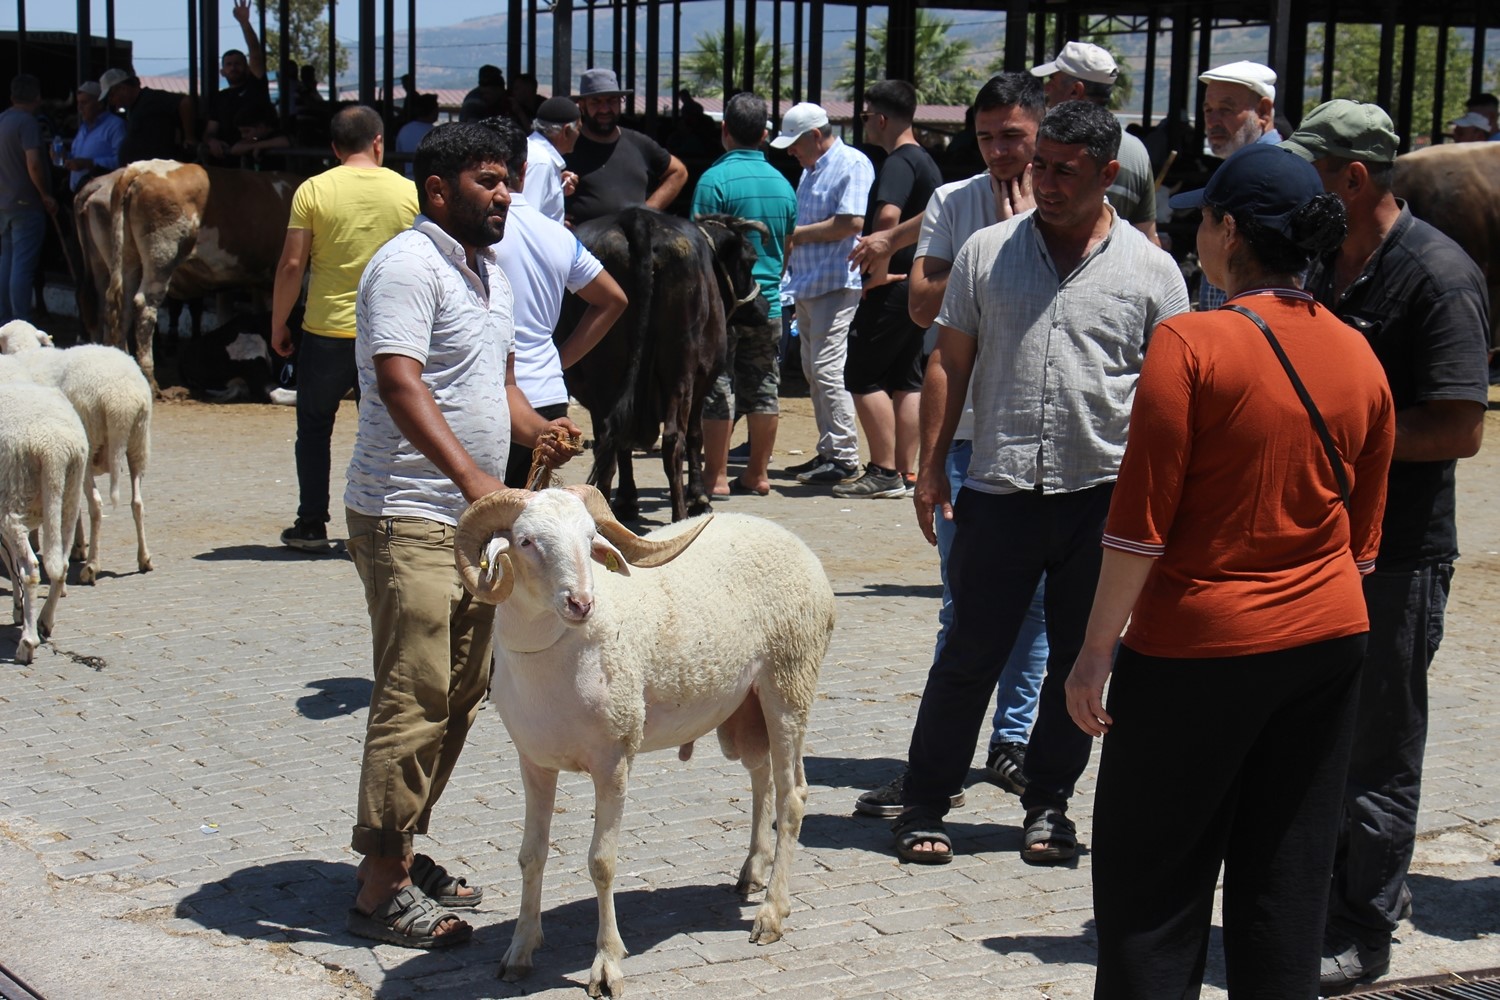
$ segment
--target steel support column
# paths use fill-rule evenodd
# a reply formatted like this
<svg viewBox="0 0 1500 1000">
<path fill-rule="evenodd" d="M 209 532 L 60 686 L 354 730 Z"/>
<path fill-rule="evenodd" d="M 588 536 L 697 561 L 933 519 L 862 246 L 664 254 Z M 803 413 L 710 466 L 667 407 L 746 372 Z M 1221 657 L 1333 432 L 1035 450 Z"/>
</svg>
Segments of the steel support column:
<svg viewBox="0 0 1500 1000">
<path fill-rule="evenodd" d="M 1291 30 L 1287 46 L 1288 67 L 1294 70 L 1279 81 L 1278 99 L 1281 112 L 1294 126 L 1300 122 L 1305 101 L 1306 84 L 1305 73 L 1309 24 L 1302 5 L 1292 7 L 1290 23 Z"/>
<path fill-rule="evenodd" d="M 527 22 L 526 26 L 527 38 L 527 70 L 535 79 L 538 71 L 537 39 L 538 5 L 539 0 L 528 0 L 527 7 Z M 560 92 L 555 87 L 549 88 L 552 96 L 558 96 Z"/>
<path fill-rule="evenodd" d="M 338 74 L 338 44 L 336 30 L 336 8 L 337 0 L 328 0 L 327 12 L 328 24 L 328 62 L 327 66 L 328 98 L 330 102 L 336 102 L 338 98 L 337 78 Z"/>
<path fill-rule="evenodd" d="M 793 77 L 792 98 L 794 103 L 804 101 L 804 67 L 803 44 L 804 34 L 803 3 L 798 0 L 793 1 L 793 14 L 792 73 Z"/>
<path fill-rule="evenodd" d="M 626 15 L 625 28 L 625 87 L 628 92 L 626 96 L 626 113 L 634 113 L 637 94 L 636 69 L 637 61 L 637 15 L 636 0 L 626 0 L 625 11 Z"/>
<path fill-rule="evenodd" d="M 772 118 L 773 122 L 779 122 L 781 117 L 780 98 L 782 87 L 782 36 L 783 24 L 781 0 L 772 0 L 772 78 L 769 96 Z"/>
<path fill-rule="evenodd" d="M 1451 13 L 1445 6 L 1441 16 L 1436 43 L 1434 91 L 1430 137 L 1430 144 L 1436 145 L 1441 143 L 1446 123 L 1444 109 L 1446 101 L 1446 76 L 1448 65 L 1450 23 Z"/>
<path fill-rule="evenodd" d="M 411 79 L 413 93 L 417 89 L 418 54 L 417 31 L 417 0 L 407 0 L 407 25 L 408 35 L 407 58 L 407 73 Z M 511 48 L 515 55 L 513 74 L 519 72 L 520 62 L 520 0 L 511 0 L 511 20 L 515 25 L 514 42 Z"/>
<path fill-rule="evenodd" d="M 1213 10 L 1212 3 L 1203 4 L 1199 29 L 1197 71 L 1192 77 L 1195 85 L 1195 98 L 1194 133 L 1197 144 L 1193 149 L 1194 154 L 1202 148 L 1205 131 L 1205 122 L 1203 110 L 1203 102 L 1206 85 L 1196 79 L 1210 68 L 1213 27 Z"/>
<path fill-rule="evenodd" d="M 89 0 L 77 0 L 76 11 L 76 70 L 74 79 L 80 81 L 98 78 L 91 70 L 91 6 Z"/>
<path fill-rule="evenodd" d="M 586 62 L 591 66 L 595 63 L 596 45 L 596 5 L 592 0 L 587 3 L 587 12 L 585 21 L 586 27 Z"/>
<path fill-rule="evenodd" d="M 725 99 L 735 91 L 736 59 L 737 48 L 734 40 L 737 36 L 734 5 L 734 0 L 723 0 L 723 25 L 721 65 L 722 72 L 721 93 Z"/>
<path fill-rule="evenodd" d="M 291 24 L 290 0 L 279 0 L 278 11 L 278 54 L 277 73 L 282 74 L 282 70 L 288 67 L 291 58 L 290 53 L 291 38 L 287 27 Z M 283 79 L 287 81 L 284 86 L 278 85 L 278 112 L 284 121 L 291 121 L 292 97 L 296 84 L 296 77 L 294 73 L 288 79 L 285 75 L 277 75 L 278 82 Z M 263 32 L 260 38 L 264 50 L 266 36 Z"/>
<path fill-rule="evenodd" d="M 672 116 L 675 120 L 679 114 L 679 95 L 681 88 L 681 32 L 682 22 L 681 0 L 672 0 L 672 83 L 671 87 L 672 99 Z"/>
<path fill-rule="evenodd" d="M 394 32 L 395 10 L 395 0 L 383 0 L 383 27 L 382 50 L 381 112 L 388 126 L 394 125 L 395 117 L 394 95 L 393 91 L 395 63 L 394 55 L 395 47 Z"/>
<path fill-rule="evenodd" d="M 371 106 L 375 105 L 376 54 L 375 47 L 376 21 L 376 0 L 358 0 L 358 60 L 359 64 L 358 87 L 358 102 Z"/>
<path fill-rule="evenodd" d="M 886 27 L 886 65 L 879 68 L 884 74 L 886 79 L 915 81 L 919 74 L 915 55 L 917 6 L 914 0 L 891 0 L 888 9 Z"/>
<path fill-rule="evenodd" d="M 1328 20 L 1324 24 L 1324 33 L 1322 79 L 1320 95 L 1320 103 L 1325 103 L 1332 99 L 1333 93 L 1338 19 L 1337 0 L 1330 0 L 1327 15 Z"/>
<path fill-rule="evenodd" d="M 858 145 L 863 142 L 864 124 L 861 113 L 864 109 L 864 97 L 867 62 L 866 56 L 868 47 L 862 42 L 867 36 L 868 6 L 860 2 L 855 9 L 855 33 L 856 43 L 854 51 L 852 106 L 853 110 L 852 131 L 853 144 Z"/>
<path fill-rule="evenodd" d="M 745 91 L 753 91 L 755 86 L 755 69 L 757 41 L 757 0 L 745 0 L 745 10 L 743 36 L 744 49 L 740 88 Z M 725 97 L 726 101 L 730 95 L 726 92 Z"/>
<path fill-rule="evenodd" d="M 198 18 L 196 0 L 187 0 L 188 28 L 189 94 L 196 106 L 200 95 Z"/>
<path fill-rule="evenodd" d="M 522 72 L 522 36 L 524 20 L 523 0 L 508 0 L 507 8 L 506 33 L 507 40 L 506 73 L 508 82 L 514 87 L 516 79 Z M 409 29 L 414 43 L 415 33 L 415 17 L 412 16 Z M 414 8 L 416 0 L 411 0 Z"/>
<path fill-rule="evenodd" d="M 1190 64 L 1192 45 L 1193 21 L 1181 7 L 1173 7 L 1171 18 L 1171 41 L 1170 64 L 1173 69 L 1168 78 L 1168 115 L 1174 147 L 1185 140 L 1178 130 L 1186 124 L 1190 81 L 1189 74 L 1176 71 L 1176 67 L 1184 67 Z"/>
<path fill-rule="evenodd" d="M 218 47 L 219 25 L 219 8 L 217 0 L 199 0 L 200 49 L 200 91 L 202 103 L 200 112 L 204 110 L 218 89 L 218 74 L 219 58 Z"/>
<path fill-rule="evenodd" d="M 1148 17 L 1148 24 L 1145 63 L 1142 85 L 1142 99 L 1141 126 L 1143 130 L 1151 128 L 1154 109 L 1156 67 L 1157 57 L 1157 39 L 1160 28 L 1160 20 L 1158 12 L 1153 8 Z"/>
<path fill-rule="evenodd" d="M 1028 33 L 1027 28 L 1028 4 L 1027 0 L 1006 0 L 1005 38 L 1004 45 L 1004 68 L 1008 71 L 1024 71 L 1026 67 Z"/>
<path fill-rule="evenodd" d="M 648 0 L 646 7 L 644 87 L 644 114 L 648 134 L 655 135 L 659 109 L 660 45 L 661 38 L 660 23 L 660 4 L 652 0 Z"/>
<path fill-rule="evenodd" d="M 1404 153 L 1410 149 L 1413 120 L 1413 106 L 1415 90 L 1415 67 L 1417 54 L 1418 28 L 1415 18 L 1410 18 L 1404 26 L 1401 59 L 1401 74 L 1396 121 L 1396 129 L 1400 138 L 1399 151 Z"/>
<path fill-rule="evenodd" d="M 623 58 L 623 6 L 624 0 L 614 0 L 611 5 L 612 27 L 612 56 L 611 67 L 615 73 L 617 79 L 623 78 L 624 73 Z"/>
<path fill-rule="evenodd" d="M 1397 6 L 1395 0 L 1384 0 L 1381 13 L 1382 18 L 1380 40 L 1376 102 L 1381 108 L 1391 109 L 1394 88 L 1396 17 Z"/>
<path fill-rule="evenodd" d="M 1029 16 L 1032 23 L 1033 46 L 1032 65 L 1040 65 L 1048 61 L 1047 36 L 1046 26 L 1047 19 L 1044 13 Z"/>
<path fill-rule="evenodd" d="M 1289 70 L 1288 49 L 1291 31 L 1291 0 L 1272 0 L 1269 5 L 1270 23 L 1270 34 L 1268 48 L 1268 62 L 1282 88 L 1292 75 Z"/>
<path fill-rule="evenodd" d="M 106 42 L 105 63 L 106 67 L 112 66 L 115 55 L 116 43 L 116 29 L 115 4 L 114 0 L 105 0 L 106 34 Z"/>
<path fill-rule="evenodd" d="M 1470 94 L 1477 94 L 1485 92 L 1487 7 L 1487 3 L 1477 3 L 1474 8 L 1475 23 L 1473 34 L 1473 60 L 1472 64 Z"/>
<path fill-rule="evenodd" d="M 822 72 L 823 68 L 822 49 L 824 37 L 824 0 L 809 0 L 808 39 L 817 40 L 816 52 L 809 52 L 807 71 L 806 102 L 819 103 L 822 99 Z"/>
<path fill-rule="evenodd" d="M 552 95 L 557 96 L 566 96 L 572 93 L 571 85 L 572 71 L 571 61 L 572 45 L 573 11 L 572 0 L 554 0 L 553 13 L 553 40 Z"/>
</svg>

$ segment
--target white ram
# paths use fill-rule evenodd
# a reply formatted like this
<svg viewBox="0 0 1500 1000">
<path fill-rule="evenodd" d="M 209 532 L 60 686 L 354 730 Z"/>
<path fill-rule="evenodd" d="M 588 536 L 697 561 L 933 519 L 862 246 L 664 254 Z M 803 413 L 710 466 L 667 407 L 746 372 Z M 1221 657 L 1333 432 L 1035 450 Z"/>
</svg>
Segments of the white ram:
<svg viewBox="0 0 1500 1000">
<path fill-rule="evenodd" d="M 590 486 L 540 491 L 501 490 L 467 510 L 457 532 L 456 559 L 465 585 L 477 598 L 496 604 L 494 701 L 519 753 L 526 794 L 525 829 L 519 854 L 523 877 L 520 915 L 500 972 L 511 981 L 531 971 L 533 951 L 541 944 L 540 895 L 559 770 L 588 772 L 597 802 L 588 868 L 598 896 L 599 924 L 588 992 L 620 996 L 625 949 L 616 924 L 612 893 L 618 837 L 631 765 L 636 753 L 675 747 L 686 761 L 696 739 L 715 729 L 726 758 L 741 760 L 750 772 L 753 798 L 750 850 L 735 887 L 740 893 L 768 890 L 753 923 L 750 941 L 766 944 L 779 940 L 790 907 L 789 878 L 808 793 L 801 755 L 809 714 L 833 625 L 833 592 L 816 556 L 790 532 L 764 519 L 732 514 L 688 520 L 639 538 L 615 520 L 601 494 Z M 612 571 L 594 577 L 593 561 Z"/>
<path fill-rule="evenodd" d="M 16 661 L 30 663 L 35 649 L 52 631 L 57 600 L 62 594 L 67 568 L 67 538 L 79 514 L 82 481 L 88 458 L 88 443 L 81 421 L 71 404 L 58 390 L 20 381 L 0 382 L 0 550 L 10 577 L 16 611 L 16 622 L 24 627 L 16 649 Z M 48 596 L 38 614 L 36 590 L 40 582 L 38 560 L 27 535 L 38 529 L 42 564 L 49 577 Z"/>
<path fill-rule="evenodd" d="M 118 503 L 122 459 L 130 477 L 132 511 L 137 535 L 137 568 L 142 572 L 152 571 L 153 565 L 145 537 L 142 480 L 149 459 L 152 389 L 135 361 L 122 350 L 102 345 L 82 345 L 63 350 L 53 347 L 51 337 L 24 321 L 13 321 L 0 328 L 0 352 L 14 356 L 37 384 L 59 388 L 75 407 L 87 433 L 91 465 L 85 474 L 89 519 L 87 551 L 78 582 L 92 584 L 100 571 L 99 542 L 102 519 L 102 498 L 94 482 L 95 474 L 109 472 L 111 503 Z"/>
</svg>

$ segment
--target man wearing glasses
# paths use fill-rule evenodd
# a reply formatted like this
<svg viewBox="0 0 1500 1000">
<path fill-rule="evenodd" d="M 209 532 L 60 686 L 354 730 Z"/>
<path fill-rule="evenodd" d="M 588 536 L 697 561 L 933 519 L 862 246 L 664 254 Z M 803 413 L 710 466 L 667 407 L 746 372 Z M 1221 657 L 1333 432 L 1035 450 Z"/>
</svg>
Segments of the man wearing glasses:
<svg viewBox="0 0 1500 1000">
<path fill-rule="evenodd" d="M 579 99 L 582 131 L 572 152 L 566 155 L 567 168 L 578 176 L 575 190 L 566 200 L 566 220 L 571 226 L 639 205 L 665 211 L 681 191 L 687 179 L 687 169 L 682 162 L 644 134 L 618 126 L 626 90 L 620 89 L 614 71 L 602 69 L 587 69 L 581 77 Z"/>
</svg>

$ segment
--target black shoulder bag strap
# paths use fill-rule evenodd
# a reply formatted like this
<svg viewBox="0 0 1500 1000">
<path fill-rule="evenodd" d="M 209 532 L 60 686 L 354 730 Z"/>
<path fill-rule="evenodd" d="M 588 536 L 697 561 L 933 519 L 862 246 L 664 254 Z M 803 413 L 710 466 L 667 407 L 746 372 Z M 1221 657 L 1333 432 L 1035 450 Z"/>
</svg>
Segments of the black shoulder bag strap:
<svg viewBox="0 0 1500 1000">
<path fill-rule="evenodd" d="M 1350 488 L 1343 460 L 1323 418 L 1279 342 L 1263 319 L 1255 312 L 1247 308 L 1232 304 L 1221 307 L 1240 314 L 1252 321 L 1261 331 L 1277 356 L 1305 408 L 1320 439 L 1337 481 L 1341 498 L 1346 509 L 1350 499 Z"/>
</svg>

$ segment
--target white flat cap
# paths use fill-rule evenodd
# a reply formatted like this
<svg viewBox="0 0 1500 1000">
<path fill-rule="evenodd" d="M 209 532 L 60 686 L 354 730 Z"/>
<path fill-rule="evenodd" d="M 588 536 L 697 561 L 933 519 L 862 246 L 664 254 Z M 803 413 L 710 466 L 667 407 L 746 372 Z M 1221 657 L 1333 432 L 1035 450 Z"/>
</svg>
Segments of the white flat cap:
<svg viewBox="0 0 1500 1000">
<path fill-rule="evenodd" d="M 1068 41 L 1052 62 L 1033 67 L 1030 71 L 1033 76 L 1047 77 L 1059 71 L 1078 79 L 1094 83 L 1113 84 L 1118 76 L 1118 68 L 1114 59 L 1107 50 L 1094 44 L 1076 41 Z"/>
<path fill-rule="evenodd" d="M 1238 84 L 1246 87 L 1259 96 L 1275 101 L 1277 75 L 1269 66 L 1249 61 L 1238 61 L 1214 68 L 1200 75 L 1199 81 L 1205 83 L 1216 81 Z"/>
<path fill-rule="evenodd" d="M 1464 127 L 1481 129 L 1487 132 L 1491 129 L 1489 121 L 1484 115 L 1477 112 L 1469 112 L 1449 123 L 1454 127 Z"/>
</svg>

